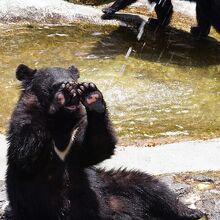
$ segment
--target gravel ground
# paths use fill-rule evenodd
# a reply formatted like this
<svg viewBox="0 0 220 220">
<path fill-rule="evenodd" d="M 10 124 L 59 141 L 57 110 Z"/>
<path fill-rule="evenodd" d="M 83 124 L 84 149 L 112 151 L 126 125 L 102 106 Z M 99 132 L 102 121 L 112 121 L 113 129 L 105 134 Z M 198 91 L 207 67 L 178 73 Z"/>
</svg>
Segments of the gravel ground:
<svg viewBox="0 0 220 220">
<path fill-rule="evenodd" d="M 180 199 L 191 208 L 197 208 L 201 210 L 206 213 L 209 220 L 220 220 L 220 171 L 218 172 L 205 172 L 173 174 L 165 174 L 158 177 L 164 182 L 172 189 L 178 194 Z M 3 211 L 7 204 L 4 181 L 0 181 L 0 219 L 4 219 L 3 215 Z"/>
<path fill-rule="evenodd" d="M 180 199 L 191 208 L 197 208 L 206 213 L 209 220 L 220 220 L 220 171 L 216 172 L 205 172 L 189 173 L 171 174 L 167 174 L 160 176 L 161 180 L 163 181 L 178 194 Z"/>
</svg>

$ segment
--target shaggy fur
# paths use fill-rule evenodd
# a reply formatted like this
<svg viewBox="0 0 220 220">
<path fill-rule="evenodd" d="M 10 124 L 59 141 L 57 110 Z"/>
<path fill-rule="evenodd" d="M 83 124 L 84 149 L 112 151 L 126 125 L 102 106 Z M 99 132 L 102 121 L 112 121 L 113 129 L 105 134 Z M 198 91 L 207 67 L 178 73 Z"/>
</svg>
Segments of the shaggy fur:
<svg viewBox="0 0 220 220">
<path fill-rule="evenodd" d="M 191 33 L 195 36 L 201 36 L 203 37 L 208 36 L 211 26 L 213 26 L 219 33 L 220 31 L 220 1 L 218 0 L 185 0 L 187 1 L 191 1 L 196 2 L 196 6 L 197 22 L 198 23 L 197 27 L 192 27 L 191 29 Z M 173 12 L 173 8 L 171 0 L 147 0 L 151 3 L 156 3 L 155 10 L 155 11 L 157 15 L 157 20 L 153 19 L 150 19 L 150 24 L 159 28 L 164 27 L 168 25 L 171 19 Z M 113 14 L 121 9 L 123 9 L 135 2 L 138 0 L 116 0 L 112 6 L 103 10 L 104 14 L 102 17 L 106 19 L 106 18 L 110 18 Z"/>
<path fill-rule="evenodd" d="M 116 142 L 114 131 L 111 124 L 102 94 L 93 83 L 76 83 L 80 73 L 73 65 L 67 69 L 59 68 L 48 68 L 33 70 L 22 64 L 17 68 L 16 75 L 18 80 L 22 81 L 22 92 L 11 118 L 8 134 L 9 149 L 8 150 L 7 191 L 10 204 L 6 214 L 7 219 L 20 220 L 127 220 L 181 220 L 199 219 L 202 215 L 200 211 L 189 209 L 183 203 L 179 202 L 176 196 L 162 183 L 152 176 L 140 172 L 120 170 L 106 172 L 90 166 L 109 158 L 113 153 Z"/>
</svg>

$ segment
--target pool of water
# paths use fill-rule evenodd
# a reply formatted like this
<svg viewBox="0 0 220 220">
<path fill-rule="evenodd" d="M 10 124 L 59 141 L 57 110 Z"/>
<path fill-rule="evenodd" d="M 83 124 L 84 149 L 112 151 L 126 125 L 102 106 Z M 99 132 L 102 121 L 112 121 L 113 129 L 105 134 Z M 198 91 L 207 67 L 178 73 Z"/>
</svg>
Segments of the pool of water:
<svg viewBox="0 0 220 220">
<path fill-rule="evenodd" d="M 23 63 L 36 68 L 47 66 L 58 66 L 67 67 L 71 64 L 75 64 L 81 72 L 81 81 L 95 82 L 105 96 L 115 126 L 120 139 L 133 143 L 139 140 L 144 141 L 160 138 L 164 139 L 175 138 L 210 138 L 220 136 L 220 42 L 220 36 L 213 31 L 212 38 L 205 40 L 195 40 L 188 33 L 171 28 L 162 33 L 155 33 L 146 28 L 143 36 L 139 42 L 136 37 L 137 33 L 127 28 L 76 25 L 74 26 L 46 26 L 42 27 L 32 26 L 0 26 L 0 62 L 1 66 L 0 75 L 0 132 L 5 132 L 13 108 L 18 98 L 19 90 L 19 84 L 15 78 L 15 69 L 18 64 Z M 131 54 L 127 59 L 125 55 L 130 47 Z"/>
</svg>

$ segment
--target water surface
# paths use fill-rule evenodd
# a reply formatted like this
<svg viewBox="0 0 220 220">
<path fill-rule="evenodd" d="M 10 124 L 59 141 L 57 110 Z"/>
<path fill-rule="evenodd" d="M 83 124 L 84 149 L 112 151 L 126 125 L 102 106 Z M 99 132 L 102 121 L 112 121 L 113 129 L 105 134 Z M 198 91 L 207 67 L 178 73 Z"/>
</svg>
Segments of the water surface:
<svg viewBox="0 0 220 220">
<path fill-rule="evenodd" d="M 155 33 L 151 31 L 145 30 L 145 34 L 138 43 L 136 33 L 126 28 L 119 28 L 76 25 L 77 26 L 50 26 L 38 27 L 28 26 L 0 27 L 0 62 L 1 66 L 0 75 L 0 132 L 5 132 L 11 112 L 17 100 L 19 92 L 19 84 L 15 78 L 15 68 L 20 63 L 24 63 L 32 67 L 38 68 L 46 66 L 58 66 L 67 67 L 71 64 L 75 64 L 80 69 L 81 75 L 81 81 L 92 81 L 102 90 L 107 102 L 114 123 L 121 140 L 133 143 L 139 140 L 147 141 L 159 138 L 168 139 L 172 137 L 176 139 L 185 138 L 210 138 L 220 136 L 220 42 L 220 36 L 213 31 L 212 37 L 207 40 L 195 40 L 188 33 L 169 28 L 165 33 Z M 133 48 L 131 54 L 126 60 L 125 55 L 129 47 Z"/>
</svg>

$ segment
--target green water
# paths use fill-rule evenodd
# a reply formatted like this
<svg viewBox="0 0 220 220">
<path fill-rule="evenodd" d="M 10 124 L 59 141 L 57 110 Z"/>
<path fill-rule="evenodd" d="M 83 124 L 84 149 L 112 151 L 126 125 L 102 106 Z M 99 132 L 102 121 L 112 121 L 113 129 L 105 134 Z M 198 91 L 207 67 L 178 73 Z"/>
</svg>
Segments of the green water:
<svg viewBox="0 0 220 220">
<path fill-rule="evenodd" d="M 17 100 L 19 92 L 19 84 L 15 78 L 15 69 L 18 64 L 25 63 L 31 67 L 58 66 L 67 67 L 73 63 L 81 70 L 81 81 L 90 81 L 95 82 L 105 96 L 110 112 L 118 134 L 121 139 L 133 143 L 138 140 L 150 140 L 154 138 L 211 138 L 220 136 L 220 43 L 213 39 L 198 41 L 185 32 L 170 29 L 163 33 L 156 34 L 150 31 L 145 31 L 145 36 L 138 42 L 136 38 L 136 34 L 127 28 L 111 28 L 110 27 L 82 26 L 50 27 L 4 27 L 0 27 L 0 75 L 0 132 L 5 132 L 11 112 Z M 129 47 L 133 47 L 131 55 L 126 59 L 125 55 Z M 220 36 L 213 32 L 212 36 L 220 41 Z"/>
</svg>

